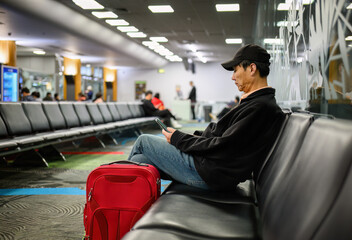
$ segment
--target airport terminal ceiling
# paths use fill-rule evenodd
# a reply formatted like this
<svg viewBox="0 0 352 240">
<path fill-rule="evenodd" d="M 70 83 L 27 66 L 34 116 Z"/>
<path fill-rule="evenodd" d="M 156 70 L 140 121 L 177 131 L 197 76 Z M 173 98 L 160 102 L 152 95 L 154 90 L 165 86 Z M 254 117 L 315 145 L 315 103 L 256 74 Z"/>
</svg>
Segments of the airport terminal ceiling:
<svg viewBox="0 0 352 240">
<path fill-rule="evenodd" d="M 286 11 L 276 11 L 277 7 L 281 0 L 273 0 L 263 1 L 255 0 L 227 1 L 181 0 L 162 0 L 158 1 L 138 0 L 97 0 L 105 9 L 97 11 L 110 11 L 118 16 L 118 20 L 124 20 L 145 34 L 146 38 L 131 38 L 125 33 L 106 23 L 105 19 L 99 19 L 92 14 L 92 10 L 85 10 L 79 7 L 71 0 L 2 0 L 0 4 L 0 38 L 7 40 L 16 40 L 19 46 L 44 49 L 49 55 L 59 54 L 79 57 L 83 63 L 91 63 L 97 65 L 145 67 L 158 67 L 166 64 L 168 60 L 142 44 L 143 41 L 148 41 L 150 37 L 166 37 L 169 41 L 159 44 L 181 58 L 187 58 L 197 62 L 218 62 L 232 57 L 237 48 L 244 44 L 251 43 L 263 44 L 263 38 L 279 38 L 279 28 L 277 22 L 285 20 Z M 235 12 L 216 12 L 215 5 L 219 3 L 238 3 L 240 10 Z M 148 5 L 159 5 L 157 4 L 170 5 L 174 9 L 174 13 L 153 13 L 148 9 Z M 225 44 L 225 38 L 238 38 L 242 40 L 242 44 Z M 18 55 L 28 55 L 28 49 L 19 47 Z"/>
</svg>

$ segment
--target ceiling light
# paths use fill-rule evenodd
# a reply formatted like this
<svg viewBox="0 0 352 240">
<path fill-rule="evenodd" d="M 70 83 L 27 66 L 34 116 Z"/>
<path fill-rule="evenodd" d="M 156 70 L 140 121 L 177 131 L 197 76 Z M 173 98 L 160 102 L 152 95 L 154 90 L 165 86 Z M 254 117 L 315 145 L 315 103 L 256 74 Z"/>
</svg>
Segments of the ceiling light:
<svg viewBox="0 0 352 240">
<path fill-rule="evenodd" d="M 279 11 L 287 11 L 291 9 L 291 4 L 289 3 L 279 3 L 277 9 Z M 299 9 L 299 5 L 297 3 L 296 8 L 297 11 Z"/>
<path fill-rule="evenodd" d="M 110 11 L 101 12 L 95 11 L 91 13 L 98 18 L 117 18 L 118 16 L 114 13 Z"/>
<path fill-rule="evenodd" d="M 33 53 L 39 55 L 44 55 L 47 53 L 45 51 L 41 50 L 34 50 Z"/>
<path fill-rule="evenodd" d="M 126 26 L 130 24 L 126 21 L 122 19 L 118 19 L 118 20 L 116 19 L 112 19 L 114 20 L 106 20 L 107 23 L 112 26 Z"/>
<path fill-rule="evenodd" d="M 149 8 L 151 12 L 156 13 L 170 13 L 174 12 L 173 8 L 169 5 L 151 5 L 147 7 Z"/>
<path fill-rule="evenodd" d="M 350 3 L 347 7 L 347 9 L 352 9 L 352 3 Z"/>
<path fill-rule="evenodd" d="M 352 41 L 352 36 L 348 36 L 344 39 L 347 41 Z"/>
<path fill-rule="evenodd" d="M 127 35 L 133 38 L 145 38 L 148 36 L 142 32 L 128 32 Z"/>
<path fill-rule="evenodd" d="M 165 58 L 173 62 L 182 62 L 182 58 L 178 57 L 180 56 L 174 55 L 172 56 L 166 56 Z"/>
<path fill-rule="evenodd" d="M 267 44 L 276 44 L 281 45 L 283 44 L 283 40 L 282 39 L 272 38 L 266 38 L 265 40 L 264 38 L 264 43 Z"/>
<path fill-rule="evenodd" d="M 136 32 L 140 31 L 136 28 L 137 27 L 131 26 L 127 27 L 118 27 L 116 28 L 122 32 Z"/>
<path fill-rule="evenodd" d="M 168 39 L 164 37 L 151 37 L 149 38 L 151 41 L 158 42 L 168 42 Z"/>
<path fill-rule="evenodd" d="M 242 39 L 240 38 L 227 38 L 229 39 L 225 39 L 226 44 L 241 44 L 242 43 Z"/>
<path fill-rule="evenodd" d="M 240 5 L 238 4 L 216 4 L 216 10 L 219 12 L 224 12 L 239 11 L 240 9 Z"/>
<path fill-rule="evenodd" d="M 302 0 L 302 4 L 304 5 L 308 5 L 313 3 L 315 1 L 313 0 Z"/>
<path fill-rule="evenodd" d="M 73 0 L 74 3 L 83 9 L 104 9 L 104 6 L 103 6 L 95 1 L 93 0 Z"/>
<path fill-rule="evenodd" d="M 143 41 L 142 44 L 146 46 L 152 46 L 161 45 L 159 43 L 152 41 Z"/>
<path fill-rule="evenodd" d="M 277 27 L 287 27 L 290 22 L 291 26 L 296 26 L 298 25 L 298 21 L 281 21 L 277 22 Z"/>
</svg>

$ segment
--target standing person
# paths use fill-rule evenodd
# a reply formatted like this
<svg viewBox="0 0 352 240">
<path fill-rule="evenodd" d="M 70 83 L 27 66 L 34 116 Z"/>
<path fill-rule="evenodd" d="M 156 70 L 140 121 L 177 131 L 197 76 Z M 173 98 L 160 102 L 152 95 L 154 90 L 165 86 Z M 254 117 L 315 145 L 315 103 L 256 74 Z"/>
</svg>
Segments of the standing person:
<svg viewBox="0 0 352 240">
<path fill-rule="evenodd" d="M 43 97 L 43 101 L 53 101 L 53 99 L 51 93 L 52 92 L 48 92 L 44 98 Z"/>
<path fill-rule="evenodd" d="M 92 86 L 89 85 L 87 88 L 86 92 L 87 100 L 92 100 L 93 99 L 93 95 Z"/>
<path fill-rule="evenodd" d="M 191 87 L 191 91 L 190 91 L 188 99 L 191 101 L 191 105 L 192 119 L 194 120 L 196 119 L 195 114 L 196 97 L 196 87 L 194 85 L 193 81 L 190 81 L 189 83 Z"/>
<path fill-rule="evenodd" d="M 275 96 L 275 90 L 267 85 L 267 77 L 269 73 L 270 57 L 266 50 L 256 45 L 246 45 L 238 50 L 233 59 L 221 65 L 226 69 L 233 72 L 232 79 L 240 91 L 245 92 L 238 106 L 234 108 L 217 123 L 210 123 L 204 131 L 197 131 L 192 135 L 168 127 L 168 132 L 161 130 L 166 140 L 161 137 L 150 135 L 142 135 L 137 139 L 128 160 L 154 165 L 163 174 L 182 183 L 205 189 L 224 190 L 234 190 L 237 184 L 251 178 L 252 172 L 256 175 L 277 137 L 285 118 L 284 114 L 276 103 Z"/>
<path fill-rule="evenodd" d="M 154 107 L 160 110 L 164 110 L 165 108 L 164 104 L 160 99 L 160 95 L 159 93 L 155 93 L 154 98 L 150 101 L 153 103 Z"/>
<path fill-rule="evenodd" d="M 168 109 L 160 110 L 155 107 L 154 106 L 152 102 L 151 102 L 153 94 L 150 90 L 145 93 L 145 99 L 142 100 L 143 104 L 143 108 L 147 116 L 156 116 L 164 120 L 164 123 L 168 126 L 172 126 L 175 128 L 181 128 L 182 126 L 176 120 L 176 118 Z"/>
<path fill-rule="evenodd" d="M 22 96 L 22 99 L 20 100 L 25 101 L 35 101 L 35 99 L 30 93 L 29 89 L 27 87 L 23 87 L 25 88 L 22 88 L 21 92 Z"/>
</svg>

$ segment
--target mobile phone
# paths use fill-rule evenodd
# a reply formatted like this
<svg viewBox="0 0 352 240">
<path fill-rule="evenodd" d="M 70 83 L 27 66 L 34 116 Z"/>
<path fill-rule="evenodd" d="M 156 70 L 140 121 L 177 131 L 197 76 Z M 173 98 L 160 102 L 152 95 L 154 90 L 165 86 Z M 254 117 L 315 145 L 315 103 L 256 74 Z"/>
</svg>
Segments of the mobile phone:
<svg viewBox="0 0 352 240">
<path fill-rule="evenodd" d="M 158 125 L 159 125 L 162 130 L 163 128 L 166 132 L 170 133 L 170 131 L 168 131 L 166 125 L 163 123 L 162 122 L 159 118 L 156 118 L 155 120 Z"/>
</svg>

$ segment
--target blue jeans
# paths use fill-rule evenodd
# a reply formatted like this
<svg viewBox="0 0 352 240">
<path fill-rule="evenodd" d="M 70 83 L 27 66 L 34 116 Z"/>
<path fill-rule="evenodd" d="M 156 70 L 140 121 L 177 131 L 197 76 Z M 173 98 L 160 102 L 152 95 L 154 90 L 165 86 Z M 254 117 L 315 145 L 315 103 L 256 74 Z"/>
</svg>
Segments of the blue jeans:
<svg viewBox="0 0 352 240">
<path fill-rule="evenodd" d="M 194 160 L 192 156 L 188 154 L 182 152 L 172 145 L 167 142 L 165 138 L 147 134 L 139 136 L 134 145 L 128 159 L 134 162 L 150 164 L 154 166 L 158 169 L 170 176 L 172 179 L 188 185 L 204 189 L 209 189 L 206 183 L 202 179 L 197 172 L 194 164 Z"/>
</svg>

